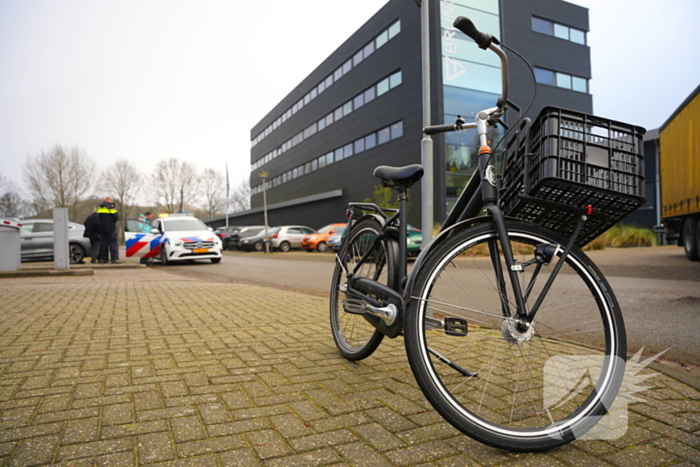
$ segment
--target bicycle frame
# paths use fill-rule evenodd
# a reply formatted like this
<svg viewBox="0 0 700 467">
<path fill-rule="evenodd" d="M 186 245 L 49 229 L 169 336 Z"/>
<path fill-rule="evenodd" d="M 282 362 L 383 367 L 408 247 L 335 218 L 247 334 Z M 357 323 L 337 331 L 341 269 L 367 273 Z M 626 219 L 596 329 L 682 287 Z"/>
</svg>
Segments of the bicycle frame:
<svg viewBox="0 0 700 467">
<path fill-rule="evenodd" d="M 497 106 L 478 113 L 473 123 L 465 124 L 460 117 L 454 125 L 440 125 L 424 128 L 424 134 L 434 134 L 471 128 L 477 128 L 480 144 L 478 166 L 448 216 L 439 233 L 429 244 L 424 246 L 414 265 L 411 273 L 407 276 L 407 260 L 406 187 L 399 188 L 399 208 L 390 219 L 383 210 L 374 204 L 360 203 L 351 203 L 348 212 L 348 233 L 346 240 L 351 238 L 353 221 L 363 217 L 357 215 L 356 209 L 373 211 L 382 226 L 370 251 L 398 230 L 398 286 L 396 290 L 365 278 L 354 279 L 354 275 L 367 260 L 369 252 L 357 263 L 353 271 L 348 271 L 343 259 L 338 260 L 348 276 L 348 295 L 357 297 L 370 304 L 372 313 L 387 321 L 381 314 L 388 312 L 380 303 L 361 292 L 358 288 L 371 289 L 374 294 L 400 307 L 399 315 L 411 298 L 416 276 L 427 256 L 456 229 L 478 223 L 490 222 L 495 226 L 507 269 L 502 271 L 497 241 L 489 242 L 489 255 L 497 275 L 496 282 L 503 297 L 508 298 L 504 273 L 508 274 L 516 309 L 513 315 L 508 308 L 507 300 L 502 301 L 503 316 L 514 318 L 522 327 L 528 327 L 533 320 L 544 298 L 566 259 L 586 219 L 585 215 L 581 216 L 574 231 L 550 276 L 531 309 L 527 309 L 525 303 L 537 274 L 531 280 L 524 293 L 517 275 L 525 267 L 515 262 L 503 214 L 498 205 L 498 193 L 495 167 L 491 163 L 493 158 L 492 149 L 488 144 L 487 133 L 488 128 L 497 125 L 508 104 L 508 60 L 503 50 L 492 42 L 486 47 L 498 55 L 502 65 L 502 94 L 497 101 Z M 392 331 L 388 333 L 374 321 L 369 321 L 387 335 L 398 334 L 394 329 L 398 324 L 393 320 L 390 324 Z M 480 217 L 480 213 L 484 207 L 489 215 Z"/>
</svg>

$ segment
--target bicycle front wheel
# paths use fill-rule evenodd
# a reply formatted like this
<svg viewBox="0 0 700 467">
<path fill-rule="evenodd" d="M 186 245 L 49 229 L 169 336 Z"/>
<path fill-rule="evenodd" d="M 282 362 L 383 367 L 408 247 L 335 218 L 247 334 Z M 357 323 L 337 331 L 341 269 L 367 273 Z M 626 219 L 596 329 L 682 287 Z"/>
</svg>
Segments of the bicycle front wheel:
<svg viewBox="0 0 700 467">
<path fill-rule="evenodd" d="M 455 233 L 427 258 L 417 277 L 405 323 L 405 343 L 412 370 L 427 399 L 444 418 L 463 433 L 494 447 L 519 451 L 535 451 L 559 446 L 583 435 L 595 425 L 611 406 L 624 376 L 626 349 L 625 330 L 619 307 L 610 287 L 601 273 L 579 248 L 573 248 L 545 296 L 530 328 L 519 326 L 514 319 L 515 302 L 506 264 L 498 245 L 498 236 L 492 224 L 482 224 Z M 510 222 L 506 224 L 516 263 L 524 268 L 518 275 L 528 312 L 539 296 L 563 250 L 564 240 L 551 232 L 530 224 Z M 550 245 L 549 252 L 555 252 L 548 265 L 534 260 L 538 245 Z"/>
<path fill-rule="evenodd" d="M 331 286 L 330 313 L 331 330 L 337 346 L 342 356 L 353 361 L 364 359 L 372 354 L 380 344 L 384 336 L 362 315 L 345 311 L 344 300 L 348 297 L 344 290 L 347 285 L 347 277 L 346 273 L 337 258 Z M 343 245 L 337 257 L 344 258 L 346 268 L 352 272 L 360 260 L 366 256 L 365 261 L 355 273 L 356 276 L 367 278 L 395 288 L 396 284 L 396 273 L 394 265 L 394 246 L 389 239 L 374 244 L 381 228 L 378 222 L 367 218 L 351 228 L 351 236 Z"/>
</svg>

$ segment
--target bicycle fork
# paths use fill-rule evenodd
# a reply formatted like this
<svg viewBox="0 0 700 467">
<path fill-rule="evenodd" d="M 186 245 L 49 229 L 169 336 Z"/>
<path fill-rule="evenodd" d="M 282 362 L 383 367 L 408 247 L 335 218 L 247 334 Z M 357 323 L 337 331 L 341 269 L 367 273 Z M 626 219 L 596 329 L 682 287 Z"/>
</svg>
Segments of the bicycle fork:
<svg viewBox="0 0 700 467">
<path fill-rule="evenodd" d="M 496 240 L 488 242 L 489 254 L 496 276 L 496 282 L 501 298 L 501 305 L 504 318 L 514 318 L 519 332 L 524 333 L 529 331 L 536 314 L 551 286 L 558 275 L 571 249 L 587 218 L 592 212 L 592 207 L 588 206 L 585 210 L 587 215 L 582 213 L 572 234 L 550 275 L 530 310 L 526 306 L 526 301 L 533 287 L 542 263 L 548 263 L 559 251 L 552 249 L 548 250 L 546 245 L 541 246 L 539 254 L 535 254 L 535 259 L 523 264 L 516 264 L 502 212 L 497 205 L 497 184 L 495 178 L 495 170 L 490 164 L 492 154 L 490 148 L 486 145 L 482 145 L 479 152 L 479 166 L 482 174 L 481 189 L 484 206 L 491 216 L 496 229 L 505 261 L 508 276 L 510 280 L 516 308 L 515 315 L 511 314 L 509 306 L 507 287 Z M 538 263 L 524 294 L 520 282 L 518 274 L 523 272 L 525 267 L 533 263 Z M 504 336 L 507 331 L 504 325 Z"/>
</svg>

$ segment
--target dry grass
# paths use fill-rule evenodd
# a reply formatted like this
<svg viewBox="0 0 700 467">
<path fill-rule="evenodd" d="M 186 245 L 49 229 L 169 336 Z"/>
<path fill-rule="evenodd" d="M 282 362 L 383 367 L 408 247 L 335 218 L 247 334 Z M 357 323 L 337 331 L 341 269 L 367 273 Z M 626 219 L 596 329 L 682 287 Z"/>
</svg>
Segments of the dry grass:
<svg viewBox="0 0 700 467">
<path fill-rule="evenodd" d="M 657 237 L 650 229 L 637 227 L 623 224 L 617 224 L 600 236 L 586 246 L 583 250 L 600 250 L 609 247 L 615 248 L 626 247 L 653 246 L 657 246 Z"/>
</svg>

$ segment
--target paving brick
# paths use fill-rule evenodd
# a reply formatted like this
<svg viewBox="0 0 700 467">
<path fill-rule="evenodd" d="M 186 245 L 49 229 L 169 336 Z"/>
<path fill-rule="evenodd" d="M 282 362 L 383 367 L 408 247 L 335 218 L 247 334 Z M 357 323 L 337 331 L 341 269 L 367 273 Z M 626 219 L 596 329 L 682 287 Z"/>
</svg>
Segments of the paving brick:
<svg viewBox="0 0 700 467">
<path fill-rule="evenodd" d="M 93 458 L 114 453 L 133 450 L 134 446 L 134 440 L 125 438 L 119 439 L 91 442 L 65 446 L 61 446 L 58 451 L 57 460 L 62 461 L 85 458 Z"/>
<path fill-rule="evenodd" d="M 176 443 L 203 439 L 207 436 L 204 431 L 203 426 L 199 418 L 195 415 L 192 416 L 175 418 L 170 420 L 173 436 Z"/>
<path fill-rule="evenodd" d="M 633 465 L 639 467 L 652 467 L 664 465 L 680 459 L 674 455 L 652 446 L 643 445 L 641 446 L 634 446 L 604 457 L 606 461 L 620 466 L 629 465 Z"/>
<path fill-rule="evenodd" d="M 17 453 L 12 461 L 12 465 L 19 467 L 46 464 L 50 463 L 59 445 L 59 435 L 50 435 L 26 439 L 21 444 Z"/>
<path fill-rule="evenodd" d="M 179 443 L 177 445 L 178 454 L 182 457 L 198 456 L 211 453 L 222 452 L 230 450 L 244 448 L 246 444 L 242 437 L 237 435 L 231 435 L 201 440 Z"/>
<path fill-rule="evenodd" d="M 387 458 L 396 465 L 401 466 L 412 465 L 436 460 L 453 455 L 455 452 L 451 447 L 441 442 L 434 441 L 432 442 L 412 447 L 398 449 L 386 453 Z"/>
<path fill-rule="evenodd" d="M 342 459 L 332 449 L 322 449 L 317 451 L 312 451 L 304 453 L 271 460 L 266 463 L 269 467 L 284 467 L 319 466 L 332 465 Z"/>
<path fill-rule="evenodd" d="M 262 459 L 267 459 L 277 457 L 286 456 L 293 453 L 293 451 L 281 435 L 276 430 L 266 430 L 262 431 L 250 432 L 245 435 L 248 441 L 255 451 L 258 457 Z"/>
</svg>

